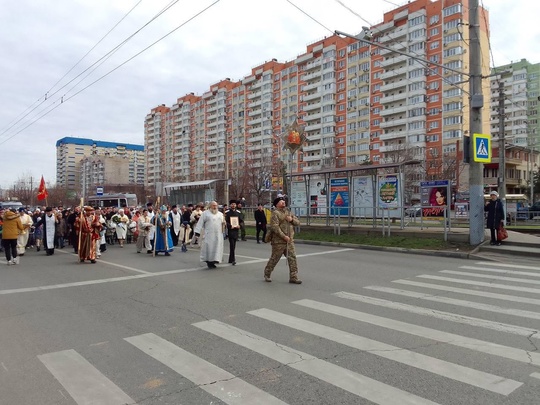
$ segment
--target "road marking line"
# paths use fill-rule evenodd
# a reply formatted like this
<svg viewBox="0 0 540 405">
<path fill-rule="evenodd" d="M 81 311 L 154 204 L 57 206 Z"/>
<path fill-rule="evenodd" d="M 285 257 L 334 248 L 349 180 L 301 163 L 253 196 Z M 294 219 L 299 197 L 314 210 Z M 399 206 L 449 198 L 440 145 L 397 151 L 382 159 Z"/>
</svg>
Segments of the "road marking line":
<svg viewBox="0 0 540 405">
<path fill-rule="evenodd" d="M 540 373 L 536 372 L 535 372 L 531 374 L 530 373 L 530 377 L 531 377 L 535 378 L 540 379 Z"/>
<path fill-rule="evenodd" d="M 192 325 L 205 331 L 267 357 L 273 360 L 326 382 L 377 404 L 386 405 L 432 405 L 436 403 L 349 370 L 294 349 L 266 339 L 230 325 L 214 320 L 196 323 Z"/>
<path fill-rule="evenodd" d="M 540 313 L 536 312 L 502 307 L 494 305 L 486 304 L 463 300 L 455 299 L 443 296 L 437 296 L 430 294 L 416 292 L 379 286 L 366 286 L 365 289 L 377 291 L 386 293 L 399 295 L 446 304 L 471 308 L 497 313 L 502 313 L 514 316 L 532 319 L 540 320 Z"/>
<path fill-rule="evenodd" d="M 384 307 L 430 317 L 452 322 L 495 330 L 496 331 L 539 339 L 538 330 L 530 329 L 514 325 L 498 322 L 457 314 L 401 303 L 391 301 L 382 299 L 365 296 L 347 292 L 338 292 L 333 295 L 346 299 Z"/>
<path fill-rule="evenodd" d="M 496 293 L 481 291 L 465 289 L 442 285 L 435 284 L 425 283 L 409 280 L 394 280 L 393 283 L 401 284 L 426 288 L 448 292 L 454 292 L 462 294 L 483 297 L 491 298 L 508 301 L 524 303 L 536 305 L 540 305 L 540 299 L 529 298 L 525 297 L 508 295 Z"/>
<path fill-rule="evenodd" d="M 286 403 L 224 370 L 152 333 L 126 338 L 125 340 L 155 359 L 189 380 L 212 395 L 226 403 L 238 405 L 265 404 L 286 405 Z"/>
<path fill-rule="evenodd" d="M 533 277 L 540 277 L 540 273 L 524 272 L 520 271 L 508 270 L 502 270 L 487 268 L 471 266 L 460 266 L 460 269 L 476 270 L 481 271 L 489 272 L 506 274 L 513 275 L 523 275 Z"/>
<path fill-rule="evenodd" d="M 517 291 L 533 293 L 540 294 L 540 289 L 524 287 L 510 286 L 502 284 L 491 283 L 487 282 L 482 282 L 470 280 L 457 279 L 437 276 L 427 275 L 420 275 L 416 277 L 436 280 L 443 281 L 447 281 L 455 283 L 482 286 L 491 288 L 504 289 L 513 291 Z"/>
<path fill-rule="evenodd" d="M 177 274 L 188 272 L 207 270 L 201 266 L 196 268 L 172 270 L 157 272 L 146 272 L 142 270 L 132 269 L 134 271 L 138 271 L 142 273 L 138 275 L 126 276 L 103 279 L 85 281 L 61 284 L 50 285 L 15 289 L 0 290 L 0 295 L 14 294 L 18 293 L 42 291 L 49 290 L 90 285 L 101 284 L 120 281 L 127 281 L 137 279 L 155 277 L 166 275 Z M 319 252 L 297 255 L 297 258 L 336 253 L 340 253 L 346 251 L 355 250 L 353 249 L 341 249 L 331 251 Z M 267 257 L 259 259 L 237 263 L 237 266 L 249 264 L 255 264 L 269 261 Z"/>
<path fill-rule="evenodd" d="M 153 274 L 150 272 L 146 271 L 127 266 L 122 265 L 111 262 L 106 261 L 101 259 L 97 259 L 98 262 L 106 264 L 112 266 L 117 267 L 128 270 L 144 274 Z M 75 256 L 78 258 L 77 254 L 60 250 L 57 250 L 63 254 L 67 254 Z"/>
<path fill-rule="evenodd" d="M 482 265 L 483 265 L 491 267 L 496 267 L 494 266 L 501 267 L 505 267 L 521 269 L 539 270 L 540 272 L 540 267 L 531 266 L 514 264 L 501 263 L 493 262 L 478 262 L 475 264 Z"/>
<path fill-rule="evenodd" d="M 66 350 L 37 356 L 40 360 L 67 391 L 78 405 L 102 404 L 119 405 L 135 403 L 131 398 L 110 380 L 100 372 L 91 364 L 74 350 Z"/>
<path fill-rule="evenodd" d="M 466 367 L 394 346 L 312 322 L 264 308 L 248 312 L 249 314 L 298 330 L 336 342 L 347 346 L 423 370 L 480 388 L 504 395 L 508 395 L 521 386 L 523 383 Z"/>
<path fill-rule="evenodd" d="M 454 271 L 450 270 L 443 270 L 438 273 L 470 276 L 468 277 L 482 278 L 498 280 L 515 282 L 519 282 L 538 285 L 540 284 L 540 280 L 524 279 L 523 278 L 507 277 L 491 275 L 483 274 L 479 274 L 467 272 Z"/>
<path fill-rule="evenodd" d="M 528 352 L 525 350 L 501 345 L 494 343 L 437 330 L 417 325 L 382 317 L 319 302 L 307 299 L 303 299 L 292 303 L 328 313 L 394 330 L 451 345 L 485 353 L 517 361 L 528 364 L 540 365 L 540 353 Z"/>
</svg>

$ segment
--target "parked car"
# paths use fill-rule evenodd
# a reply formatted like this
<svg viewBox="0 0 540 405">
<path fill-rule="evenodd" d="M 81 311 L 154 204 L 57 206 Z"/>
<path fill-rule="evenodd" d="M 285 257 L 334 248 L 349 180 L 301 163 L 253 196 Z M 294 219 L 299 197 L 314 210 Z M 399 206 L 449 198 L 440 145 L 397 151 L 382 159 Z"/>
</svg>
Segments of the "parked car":
<svg viewBox="0 0 540 405">
<path fill-rule="evenodd" d="M 422 209 L 421 204 L 415 204 L 405 209 L 404 214 L 405 216 L 414 217 L 420 217 L 422 214 Z"/>
<path fill-rule="evenodd" d="M 540 216 L 540 201 L 536 201 L 538 202 L 533 203 L 533 205 L 529 207 L 524 207 L 518 208 L 517 217 L 517 219 L 527 220 L 528 219 L 532 219 Z"/>
</svg>

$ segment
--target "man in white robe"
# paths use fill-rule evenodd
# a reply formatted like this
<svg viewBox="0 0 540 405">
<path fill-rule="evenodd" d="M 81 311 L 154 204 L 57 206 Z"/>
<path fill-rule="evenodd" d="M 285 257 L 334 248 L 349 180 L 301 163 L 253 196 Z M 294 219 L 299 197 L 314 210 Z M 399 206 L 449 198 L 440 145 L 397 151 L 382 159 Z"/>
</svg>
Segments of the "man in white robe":
<svg viewBox="0 0 540 405">
<path fill-rule="evenodd" d="M 203 232 L 201 251 L 200 256 L 202 261 L 207 263 L 208 268 L 216 268 L 216 264 L 221 262 L 223 258 L 224 232 L 226 225 L 223 214 L 219 211 L 217 202 L 213 201 L 209 204 L 209 209 L 203 212 L 195 228 L 195 234 L 198 238 Z"/>
<path fill-rule="evenodd" d="M 30 229 L 33 224 L 33 218 L 25 212 L 24 208 L 19 208 L 19 210 L 22 226 L 23 224 L 24 230 L 17 236 L 17 252 L 18 256 L 23 256 L 25 252 L 26 247 L 30 234 Z"/>
</svg>

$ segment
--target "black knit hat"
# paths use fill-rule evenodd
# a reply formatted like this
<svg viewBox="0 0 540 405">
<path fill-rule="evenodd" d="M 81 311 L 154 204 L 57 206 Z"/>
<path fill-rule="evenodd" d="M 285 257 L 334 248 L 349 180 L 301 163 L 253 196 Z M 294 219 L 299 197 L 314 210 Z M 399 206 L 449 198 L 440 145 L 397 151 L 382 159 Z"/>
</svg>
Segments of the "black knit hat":
<svg viewBox="0 0 540 405">
<path fill-rule="evenodd" d="M 278 197 L 273 201 L 273 205 L 276 206 L 277 206 L 277 204 L 281 201 L 285 201 L 285 198 L 283 197 Z"/>
</svg>

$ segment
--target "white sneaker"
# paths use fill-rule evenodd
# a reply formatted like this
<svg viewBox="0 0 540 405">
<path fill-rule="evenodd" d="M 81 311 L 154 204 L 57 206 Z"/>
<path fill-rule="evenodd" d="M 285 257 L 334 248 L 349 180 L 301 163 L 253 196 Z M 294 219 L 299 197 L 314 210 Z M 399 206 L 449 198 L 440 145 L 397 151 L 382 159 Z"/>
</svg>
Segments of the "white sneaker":
<svg viewBox="0 0 540 405">
<path fill-rule="evenodd" d="M 13 259 L 13 264 L 18 265 L 20 263 L 20 259 L 18 255 L 17 257 Z"/>
<path fill-rule="evenodd" d="M 12 260 L 8 260 L 7 263 L 8 266 L 14 264 Z"/>
</svg>

